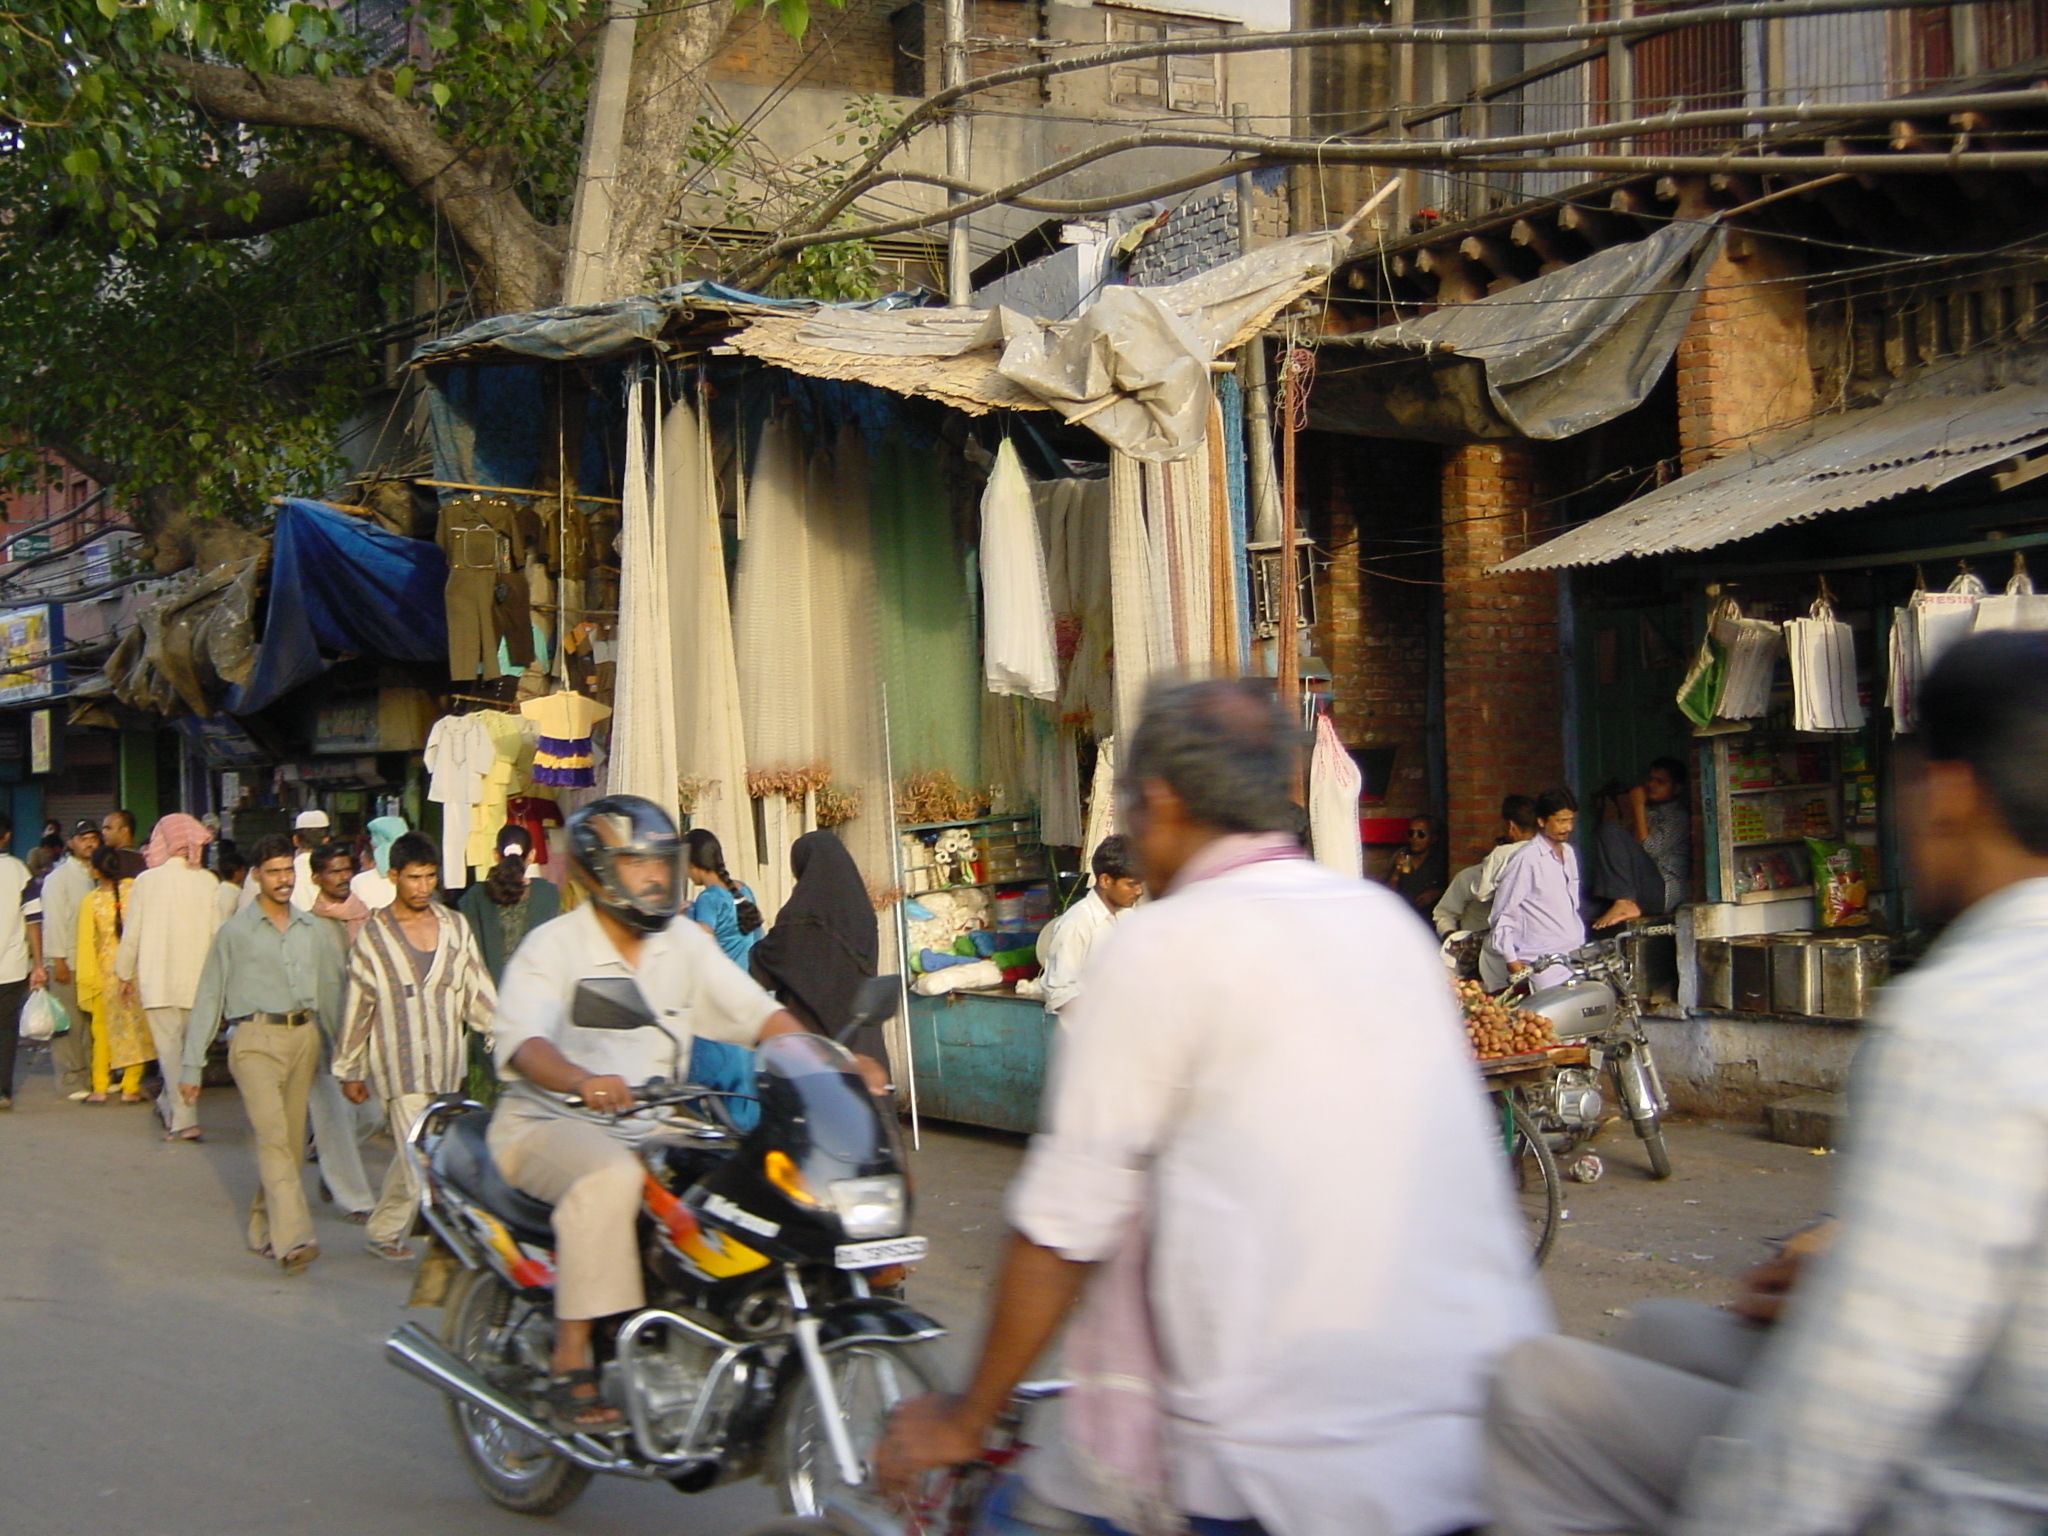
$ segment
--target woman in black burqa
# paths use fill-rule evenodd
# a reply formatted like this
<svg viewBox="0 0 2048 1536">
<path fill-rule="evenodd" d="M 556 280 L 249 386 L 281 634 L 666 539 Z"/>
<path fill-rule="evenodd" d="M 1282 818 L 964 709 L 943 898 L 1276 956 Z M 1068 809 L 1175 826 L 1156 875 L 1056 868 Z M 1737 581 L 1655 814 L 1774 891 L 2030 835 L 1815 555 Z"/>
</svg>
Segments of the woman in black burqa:
<svg viewBox="0 0 2048 1536">
<path fill-rule="evenodd" d="M 813 831 L 796 840 L 790 858 L 797 882 L 769 932 L 752 950 L 748 963 L 753 976 L 810 1029 L 834 1036 L 850 1019 L 858 986 L 877 971 L 877 921 L 863 878 L 844 844 L 829 831 Z M 848 1043 L 853 1051 L 889 1064 L 882 1028 L 877 1025 L 865 1028 Z"/>
</svg>

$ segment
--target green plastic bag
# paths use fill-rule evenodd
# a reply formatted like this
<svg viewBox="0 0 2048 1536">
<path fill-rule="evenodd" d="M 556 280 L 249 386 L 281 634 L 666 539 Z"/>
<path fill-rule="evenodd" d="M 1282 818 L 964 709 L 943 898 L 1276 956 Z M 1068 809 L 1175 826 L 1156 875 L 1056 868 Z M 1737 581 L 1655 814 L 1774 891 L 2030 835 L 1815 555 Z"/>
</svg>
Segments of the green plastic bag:
<svg viewBox="0 0 2048 1536">
<path fill-rule="evenodd" d="M 67 1012 L 54 994 L 46 989 L 38 989 L 31 992 L 23 1005 L 19 1019 L 20 1038 L 32 1040 L 49 1040 L 69 1032 L 70 1020 Z"/>
</svg>

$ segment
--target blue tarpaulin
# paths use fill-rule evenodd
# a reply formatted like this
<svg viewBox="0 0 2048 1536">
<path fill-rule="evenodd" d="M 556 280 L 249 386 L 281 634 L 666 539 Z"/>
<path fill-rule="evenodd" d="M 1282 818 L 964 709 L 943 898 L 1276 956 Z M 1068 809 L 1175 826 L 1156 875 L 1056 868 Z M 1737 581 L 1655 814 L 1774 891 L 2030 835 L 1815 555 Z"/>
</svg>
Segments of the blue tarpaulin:
<svg viewBox="0 0 2048 1536">
<path fill-rule="evenodd" d="M 434 542 L 405 538 L 316 502 L 295 498 L 284 501 L 275 519 L 267 611 L 255 668 L 247 684 L 230 691 L 224 703 L 230 713 L 251 714 L 325 671 L 336 660 L 352 655 L 427 662 L 448 655 L 444 594 L 447 570 L 444 554 Z"/>
</svg>

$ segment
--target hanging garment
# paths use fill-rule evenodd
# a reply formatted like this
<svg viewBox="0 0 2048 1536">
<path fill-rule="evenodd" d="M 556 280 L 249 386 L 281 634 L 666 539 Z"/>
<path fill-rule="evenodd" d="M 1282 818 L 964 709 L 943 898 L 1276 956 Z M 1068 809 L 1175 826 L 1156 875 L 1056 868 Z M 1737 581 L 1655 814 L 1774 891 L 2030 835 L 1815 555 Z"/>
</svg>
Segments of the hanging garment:
<svg viewBox="0 0 2048 1536">
<path fill-rule="evenodd" d="M 518 509 L 510 502 L 498 497 L 470 496 L 453 499 L 441 507 L 438 540 L 449 565 L 445 602 L 449 641 L 450 678 L 459 681 L 502 676 L 498 661 L 499 630 L 495 618 L 499 577 L 511 569 L 510 553 L 518 541 Z"/>
<path fill-rule="evenodd" d="M 442 851 L 443 883 L 451 889 L 468 884 L 466 855 L 474 807 L 482 794 L 482 779 L 496 762 L 496 749 L 487 730 L 475 716 L 447 716 L 434 723 L 422 758 L 429 773 L 428 798 L 442 806 Z"/>
<path fill-rule="evenodd" d="M 1908 606 L 1893 608 L 1889 640 L 1889 660 L 1888 703 L 1892 712 L 1894 735 L 1909 734 L 1917 728 L 1917 701 L 1920 682 L 1917 647 L 1915 640 L 1913 610 Z"/>
<path fill-rule="evenodd" d="M 607 792 L 639 794 L 675 815 L 678 798 L 676 702 L 672 641 L 668 632 L 669 602 L 668 536 L 665 517 L 659 515 L 656 487 L 662 475 L 662 435 L 653 428 L 654 384 L 637 380 L 628 391 L 626 461 L 622 511 L 617 674 L 613 696 L 618 710 L 605 782 Z"/>
<path fill-rule="evenodd" d="M 535 724 L 537 739 L 531 776 L 533 783 L 575 788 L 590 788 L 596 786 L 596 754 L 592 736 L 594 726 L 611 715 L 611 708 L 574 691 L 564 691 L 523 702 L 519 712 Z"/>
<path fill-rule="evenodd" d="M 1814 731 L 1847 731 L 1860 729 L 1866 717 L 1859 697 L 1852 630 L 1837 620 L 1827 599 L 1817 598 L 1808 617 L 1793 619 L 1786 626 L 1786 640 L 1791 663 L 1796 729 Z"/>
<path fill-rule="evenodd" d="M 1310 831 L 1315 861 L 1339 873 L 1359 879 L 1363 873 L 1359 804 L 1363 774 L 1341 742 L 1328 715 L 1317 718 L 1315 740 L 1310 766 L 1309 799 Z"/>
<path fill-rule="evenodd" d="M 479 782 L 478 798 L 472 810 L 465 861 L 478 878 L 488 874 L 500 857 L 496 842 L 498 832 L 508 819 L 508 801 L 529 783 L 538 737 L 530 720 L 509 711 L 484 710 L 471 717 L 480 722 L 491 741 L 492 761 Z"/>
<path fill-rule="evenodd" d="M 1057 715 L 1065 724 L 1101 735 L 1112 730 L 1115 710 L 1110 661 L 1113 633 L 1110 556 L 1110 482 L 1106 476 L 1094 478 L 1067 477 L 1040 483 L 1034 492 L 1038 505 L 1062 680 Z"/>
<path fill-rule="evenodd" d="M 984 679 L 988 692 L 1051 700 L 1057 696 L 1059 683 L 1045 558 L 1031 488 L 1012 440 L 1003 440 L 983 496 L 980 559 L 983 596 Z"/>
<path fill-rule="evenodd" d="M 753 825 L 745 778 L 746 758 L 728 584 L 711 445 L 695 405 L 687 395 L 669 410 L 664 422 L 662 512 L 670 534 L 669 605 L 673 679 L 680 699 L 688 702 L 677 714 L 678 769 L 693 826 L 717 835 L 730 872 L 745 885 L 760 886 Z"/>
<path fill-rule="evenodd" d="M 1081 844 L 1084 858 L 1090 858 L 1103 841 L 1118 830 L 1118 817 L 1115 802 L 1115 772 L 1116 754 L 1115 737 L 1100 741 L 1092 781 L 1084 835 Z"/>
</svg>

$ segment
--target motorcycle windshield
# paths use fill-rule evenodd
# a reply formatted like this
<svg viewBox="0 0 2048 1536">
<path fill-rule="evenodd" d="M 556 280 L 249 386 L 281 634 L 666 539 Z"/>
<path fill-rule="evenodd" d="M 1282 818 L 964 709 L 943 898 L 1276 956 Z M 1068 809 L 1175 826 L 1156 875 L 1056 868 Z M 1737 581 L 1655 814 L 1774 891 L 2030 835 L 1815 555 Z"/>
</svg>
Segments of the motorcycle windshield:
<svg viewBox="0 0 2048 1536">
<path fill-rule="evenodd" d="M 757 1048 L 757 1068 L 768 1077 L 787 1084 L 797 1103 L 811 1147 L 829 1158 L 854 1166 L 873 1162 L 881 1149 L 880 1121 L 848 1051 L 824 1037 L 810 1034 L 790 1034 L 773 1037 Z"/>
</svg>

